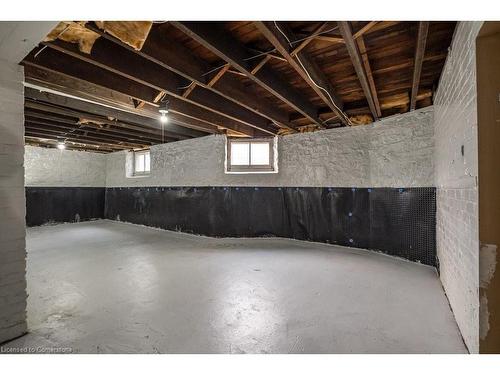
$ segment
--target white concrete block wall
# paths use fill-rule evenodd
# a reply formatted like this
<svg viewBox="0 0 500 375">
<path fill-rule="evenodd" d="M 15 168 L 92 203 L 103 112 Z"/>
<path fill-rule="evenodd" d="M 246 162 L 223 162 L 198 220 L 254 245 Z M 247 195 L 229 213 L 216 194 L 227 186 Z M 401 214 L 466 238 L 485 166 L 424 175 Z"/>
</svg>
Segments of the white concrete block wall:
<svg viewBox="0 0 500 375">
<path fill-rule="evenodd" d="M 25 272 L 26 266 L 25 255 L 25 204 L 23 159 L 24 147 L 23 102 L 23 69 L 19 65 L 5 61 L 0 58 L 0 222 L 0 342 L 16 337 L 26 332 L 26 285 Z"/>
<path fill-rule="evenodd" d="M 141 186 L 293 186 L 372 187 L 406 187 L 433 186 L 434 181 L 433 146 L 433 108 L 429 107 L 418 111 L 391 117 L 367 126 L 335 129 L 312 133 L 298 134 L 280 137 L 278 144 L 279 174 L 263 174 L 229 175 L 224 173 L 225 141 L 224 136 L 210 136 L 151 147 L 152 169 L 150 177 L 127 178 L 125 170 L 126 151 L 108 154 L 107 159 L 106 186 L 110 187 Z"/>
<path fill-rule="evenodd" d="M 46 148 L 27 146 L 25 148 L 25 185 L 33 187 L 37 186 L 42 187 L 105 187 L 106 155 L 97 153 L 67 150 L 60 150 L 52 148 Z"/>
<path fill-rule="evenodd" d="M 483 22 L 459 22 L 457 27 L 434 101 L 435 113 L 435 182 L 437 189 L 437 253 L 440 265 L 441 279 L 456 319 L 469 350 L 474 353 L 479 352 L 479 272 L 478 257 L 479 253 L 477 176 L 478 172 L 476 80 L 475 41 Z"/>
</svg>

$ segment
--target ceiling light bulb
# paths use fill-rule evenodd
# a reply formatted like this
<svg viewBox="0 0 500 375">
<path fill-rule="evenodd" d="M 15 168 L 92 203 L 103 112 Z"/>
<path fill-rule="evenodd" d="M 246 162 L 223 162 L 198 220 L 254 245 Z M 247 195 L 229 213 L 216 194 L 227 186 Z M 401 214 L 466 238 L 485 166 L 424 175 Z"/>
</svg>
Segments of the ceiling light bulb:
<svg viewBox="0 0 500 375">
<path fill-rule="evenodd" d="M 168 100 L 161 102 L 160 106 L 158 110 L 161 115 L 160 120 L 162 124 L 164 124 L 168 122 L 168 118 L 167 115 L 169 112 L 169 108 L 168 104 L 169 104 Z"/>
<path fill-rule="evenodd" d="M 64 150 L 66 147 L 64 143 L 63 142 L 59 142 L 57 145 L 57 148 L 61 150 Z"/>
</svg>

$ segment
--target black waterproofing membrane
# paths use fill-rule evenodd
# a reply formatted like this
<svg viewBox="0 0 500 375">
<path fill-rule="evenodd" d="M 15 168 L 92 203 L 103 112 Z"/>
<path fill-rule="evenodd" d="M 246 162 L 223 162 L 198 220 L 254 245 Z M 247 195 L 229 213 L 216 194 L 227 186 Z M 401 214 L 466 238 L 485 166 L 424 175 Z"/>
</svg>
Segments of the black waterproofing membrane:
<svg viewBox="0 0 500 375">
<path fill-rule="evenodd" d="M 50 223 L 58 223 L 84 221 L 86 220 L 104 218 L 105 196 L 105 188 L 81 187 L 26 187 L 26 226 L 35 226 Z"/>
<path fill-rule="evenodd" d="M 433 187 L 415 188 L 344 188 L 288 187 L 123 187 L 106 189 L 105 218 L 166 229 L 217 237 L 254 237 L 273 236 L 328 243 L 376 250 L 436 267 L 435 236 L 436 191 Z M 70 210 L 64 207 L 59 210 Z"/>
</svg>

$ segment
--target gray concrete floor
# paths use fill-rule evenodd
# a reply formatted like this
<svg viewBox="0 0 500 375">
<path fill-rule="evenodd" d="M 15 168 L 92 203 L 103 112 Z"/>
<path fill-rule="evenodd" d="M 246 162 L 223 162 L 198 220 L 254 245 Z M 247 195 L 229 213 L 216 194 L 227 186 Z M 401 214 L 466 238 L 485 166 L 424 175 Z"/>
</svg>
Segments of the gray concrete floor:
<svg viewBox="0 0 500 375">
<path fill-rule="evenodd" d="M 465 353 L 465 348 L 436 273 L 433 268 L 368 251 L 283 239 L 217 239 L 159 230 L 129 224 L 107 221 L 90 222 L 30 228 L 27 235 L 29 300 L 28 304 L 29 334 L 6 345 L 10 347 L 71 347 L 74 352 L 89 353 L 410 353 Z"/>
</svg>

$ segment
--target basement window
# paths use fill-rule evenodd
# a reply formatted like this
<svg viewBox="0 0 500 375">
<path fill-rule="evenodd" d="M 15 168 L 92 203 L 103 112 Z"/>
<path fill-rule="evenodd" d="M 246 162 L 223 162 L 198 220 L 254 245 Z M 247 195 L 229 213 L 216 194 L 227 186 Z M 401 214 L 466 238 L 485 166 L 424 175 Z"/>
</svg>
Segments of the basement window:
<svg viewBox="0 0 500 375">
<path fill-rule="evenodd" d="M 227 138 L 226 149 L 226 173 L 242 174 L 249 173 L 277 173 L 277 137 L 272 138 L 255 138 L 251 139 L 241 138 Z"/>
<path fill-rule="evenodd" d="M 136 176 L 142 176 L 149 175 L 150 171 L 150 153 L 149 149 L 144 151 L 134 151 L 133 154 L 133 175 Z"/>
</svg>

